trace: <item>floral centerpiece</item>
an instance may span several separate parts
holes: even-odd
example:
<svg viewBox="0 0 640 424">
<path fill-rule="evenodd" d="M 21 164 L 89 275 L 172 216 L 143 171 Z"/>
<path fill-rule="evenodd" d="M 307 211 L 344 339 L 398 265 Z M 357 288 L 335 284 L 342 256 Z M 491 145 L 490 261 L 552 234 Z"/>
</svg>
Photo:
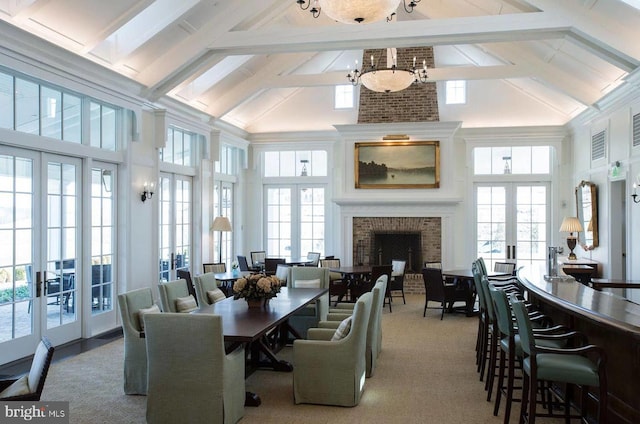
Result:
<svg viewBox="0 0 640 424">
<path fill-rule="evenodd" d="M 276 296 L 280 292 L 281 284 L 280 280 L 275 276 L 269 276 L 262 274 L 252 274 L 247 277 L 240 278 L 233 284 L 234 299 L 244 298 L 250 304 L 254 301 L 264 301 Z"/>
</svg>

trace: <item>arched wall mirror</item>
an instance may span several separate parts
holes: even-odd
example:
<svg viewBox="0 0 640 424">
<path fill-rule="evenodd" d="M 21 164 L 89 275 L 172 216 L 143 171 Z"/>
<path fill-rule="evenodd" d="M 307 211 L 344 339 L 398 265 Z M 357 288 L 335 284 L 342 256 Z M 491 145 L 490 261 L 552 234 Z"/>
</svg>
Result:
<svg viewBox="0 0 640 424">
<path fill-rule="evenodd" d="M 597 188 L 594 183 L 587 181 L 582 181 L 576 188 L 575 192 L 576 194 L 577 216 L 582 224 L 584 230 L 578 234 L 578 240 L 580 244 L 590 250 L 598 246 L 599 241 L 598 236 L 597 193 Z"/>
</svg>

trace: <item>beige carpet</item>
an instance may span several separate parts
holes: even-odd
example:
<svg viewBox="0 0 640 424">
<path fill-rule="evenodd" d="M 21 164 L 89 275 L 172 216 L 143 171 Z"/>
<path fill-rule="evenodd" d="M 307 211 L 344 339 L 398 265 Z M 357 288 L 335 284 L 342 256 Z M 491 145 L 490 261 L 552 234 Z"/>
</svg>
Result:
<svg viewBox="0 0 640 424">
<path fill-rule="evenodd" d="M 365 393 L 358 407 L 350 408 L 293 404 L 292 374 L 269 371 L 257 371 L 246 380 L 246 388 L 257 393 L 262 397 L 262 406 L 255 408 L 246 407 L 243 423 L 416 423 L 502 423 L 502 412 L 497 418 L 492 415 L 493 403 L 485 402 L 486 394 L 475 370 L 474 350 L 478 319 L 456 314 L 446 314 L 443 321 L 439 321 L 439 310 L 429 308 L 426 319 L 422 317 L 423 295 L 410 295 L 405 306 L 396 300 L 393 314 L 386 308 L 383 317 L 383 347 L 374 376 L 366 380 Z M 121 339 L 102 347 L 52 365 L 43 394 L 43 400 L 70 401 L 70 423 L 145 423 L 145 396 L 124 396 L 122 388 L 122 369 L 123 345 Z M 285 359 L 291 358 L 291 348 L 286 348 L 279 354 Z M 518 423 L 514 413 L 511 423 Z M 519 404 L 514 404 L 514 410 L 519 411 Z"/>
</svg>

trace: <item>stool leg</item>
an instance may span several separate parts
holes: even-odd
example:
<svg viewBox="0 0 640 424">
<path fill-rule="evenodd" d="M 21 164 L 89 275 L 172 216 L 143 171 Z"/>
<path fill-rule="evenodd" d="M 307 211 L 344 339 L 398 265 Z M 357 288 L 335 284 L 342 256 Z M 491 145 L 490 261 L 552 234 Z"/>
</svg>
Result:
<svg viewBox="0 0 640 424">
<path fill-rule="evenodd" d="M 505 352 L 501 347 L 500 351 L 500 355 L 498 367 L 499 367 L 498 378 L 497 390 L 496 397 L 493 414 L 496 416 L 498 415 L 502 394 L 503 384 L 504 386 L 504 381 L 505 359 Z"/>
<path fill-rule="evenodd" d="M 530 377 L 523 371 L 523 384 L 521 404 L 521 410 L 519 420 L 519 424 L 525 424 L 525 417 L 527 414 L 528 401 L 529 385 Z"/>
<path fill-rule="evenodd" d="M 490 351 L 488 369 L 487 375 L 487 379 L 485 383 L 485 390 L 487 390 L 487 401 L 491 401 L 491 398 L 493 389 L 493 385 L 495 377 L 495 370 L 497 362 L 497 344 L 498 334 L 493 334 L 490 341 Z"/>
<path fill-rule="evenodd" d="M 529 376 L 529 385 L 528 418 L 528 424 L 535 424 L 536 413 L 537 401 L 537 389 L 538 385 L 537 376 L 535 372 L 533 372 L 536 368 L 532 367 L 532 375 Z"/>
</svg>

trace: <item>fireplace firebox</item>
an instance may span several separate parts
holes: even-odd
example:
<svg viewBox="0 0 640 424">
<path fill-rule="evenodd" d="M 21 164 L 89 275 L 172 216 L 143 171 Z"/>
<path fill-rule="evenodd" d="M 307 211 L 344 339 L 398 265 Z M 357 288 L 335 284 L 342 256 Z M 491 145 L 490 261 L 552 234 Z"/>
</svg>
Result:
<svg viewBox="0 0 640 424">
<path fill-rule="evenodd" d="M 406 261 L 405 271 L 419 273 L 421 269 L 422 259 L 421 234 L 418 232 L 376 232 L 374 235 L 373 252 L 371 254 L 372 262 L 378 264 L 390 264 L 393 259 Z"/>
</svg>

